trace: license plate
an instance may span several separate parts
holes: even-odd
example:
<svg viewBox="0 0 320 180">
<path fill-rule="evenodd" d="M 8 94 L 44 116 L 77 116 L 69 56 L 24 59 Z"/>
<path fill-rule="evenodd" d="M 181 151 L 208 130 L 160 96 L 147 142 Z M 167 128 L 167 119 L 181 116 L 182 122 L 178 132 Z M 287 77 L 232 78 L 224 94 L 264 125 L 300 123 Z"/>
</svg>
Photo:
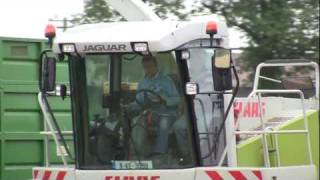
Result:
<svg viewBox="0 0 320 180">
<path fill-rule="evenodd" d="M 153 169 L 152 161 L 113 161 L 112 164 L 113 169 L 119 170 L 136 169 Z"/>
</svg>

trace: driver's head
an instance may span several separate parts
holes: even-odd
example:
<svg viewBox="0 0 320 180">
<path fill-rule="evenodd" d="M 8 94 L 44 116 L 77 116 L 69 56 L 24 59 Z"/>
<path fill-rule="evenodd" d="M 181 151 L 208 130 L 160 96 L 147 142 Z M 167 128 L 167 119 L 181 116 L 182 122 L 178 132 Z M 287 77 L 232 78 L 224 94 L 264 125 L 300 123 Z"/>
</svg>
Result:
<svg viewBox="0 0 320 180">
<path fill-rule="evenodd" d="M 148 55 L 150 56 L 144 56 L 142 60 L 142 64 L 146 77 L 150 78 L 154 77 L 157 73 L 158 71 L 158 67 L 156 58 L 154 56 Z"/>
</svg>

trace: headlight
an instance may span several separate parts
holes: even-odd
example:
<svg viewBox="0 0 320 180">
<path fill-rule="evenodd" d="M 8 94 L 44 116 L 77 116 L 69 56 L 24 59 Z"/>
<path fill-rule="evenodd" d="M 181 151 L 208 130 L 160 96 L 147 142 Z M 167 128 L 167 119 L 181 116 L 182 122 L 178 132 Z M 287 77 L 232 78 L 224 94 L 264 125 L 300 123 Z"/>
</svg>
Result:
<svg viewBox="0 0 320 180">
<path fill-rule="evenodd" d="M 63 44 L 62 47 L 62 51 L 65 53 L 71 53 L 75 52 L 75 45 L 73 44 Z"/>
<path fill-rule="evenodd" d="M 148 44 L 146 43 L 134 43 L 133 46 L 134 51 L 137 52 L 147 52 L 148 50 Z"/>
<path fill-rule="evenodd" d="M 192 82 L 188 82 L 187 84 L 186 82 L 186 94 L 189 95 L 197 95 L 199 91 L 199 88 L 197 83 Z"/>
<path fill-rule="evenodd" d="M 184 58 L 185 60 L 190 59 L 190 52 L 188 50 L 184 50 L 183 52 L 182 50 L 182 56 L 181 54 L 183 60 Z"/>
</svg>

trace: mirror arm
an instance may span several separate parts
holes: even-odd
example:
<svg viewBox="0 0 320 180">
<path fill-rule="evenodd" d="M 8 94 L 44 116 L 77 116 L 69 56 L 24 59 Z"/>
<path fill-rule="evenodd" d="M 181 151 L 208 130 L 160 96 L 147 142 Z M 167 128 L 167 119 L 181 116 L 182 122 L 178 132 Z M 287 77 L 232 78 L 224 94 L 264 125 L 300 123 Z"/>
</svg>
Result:
<svg viewBox="0 0 320 180">
<path fill-rule="evenodd" d="M 48 37 L 48 41 L 49 49 L 52 49 L 53 45 L 53 37 Z"/>
<path fill-rule="evenodd" d="M 67 87 L 66 85 L 62 84 L 57 86 L 56 87 L 55 94 L 56 96 L 60 96 L 62 99 L 63 100 L 65 99 L 68 94 Z M 69 93 L 70 95 L 70 92 Z"/>
<path fill-rule="evenodd" d="M 68 90 L 66 85 L 57 85 L 55 89 L 55 91 L 45 92 L 46 95 L 53 96 L 58 96 L 62 98 L 63 101 L 66 97 L 71 95 L 71 92 Z"/>
<path fill-rule="evenodd" d="M 231 64 L 232 62 L 231 67 L 235 76 L 236 82 L 235 91 L 234 89 L 235 94 L 237 94 L 239 90 L 240 84 L 239 76 L 236 69 L 234 61 L 232 57 L 232 54 L 231 57 Z"/>
<path fill-rule="evenodd" d="M 210 47 L 213 47 L 213 35 L 214 37 L 213 33 L 210 33 Z"/>
</svg>

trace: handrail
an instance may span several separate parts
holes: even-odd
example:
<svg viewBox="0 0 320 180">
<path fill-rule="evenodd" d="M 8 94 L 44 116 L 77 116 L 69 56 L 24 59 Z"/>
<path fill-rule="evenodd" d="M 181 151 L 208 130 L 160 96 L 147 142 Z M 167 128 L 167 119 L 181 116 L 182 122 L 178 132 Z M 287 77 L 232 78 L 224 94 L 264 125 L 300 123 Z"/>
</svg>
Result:
<svg viewBox="0 0 320 180">
<path fill-rule="evenodd" d="M 263 134 L 297 134 L 308 133 L 308 131 L 306 130 L 281 130 L 279 131 L 238 131 L 234 133 L 237 134 L 244 134 L 248 135 Z"/>
<path fill-rule="evenodd" d="M 48 112 L 48 108 L 43 101 L 43 93 L 41 92 L 39 92 L 38 97 L 39 104 L 44 116 L 45 122 L 45 128 L 47 124 L 49 129 L 52 134 L 52 136 L 60 154 L 64 154 L 63 153 L 63 150 L 58 139 L 54 130 L 51 117 L 50 117 Z M 61 158 L 62 161 L 64 166 L 67 166 L 68 164 L 66 158 L 62 155 Z M 47 147 L 48 143 L 46 140 L 46 145 Z M 48 154 L 46 154 L 46 158 L 48 158 Z M 48 162 L 46 162 L 46 165 L 48 165 Z M 48 153 L 47 151 L 46 149 L 46 153 Z"/>
<path fill-rule="evenodd" d="M 259 80 L 261 77 L 260 73 L 262 68 L 265 67 L 274 67 L 293 66 L 311 66 L 314 68 L 315 72 L 316 94 L 315 94 L 317 101 L 319 101 L 319 65 L 315 62 L 309 60 L 301 59 L 278 59 L 276 60 L 269 60 L 263 63 L 260 63 L 257 67 L 256 69 L 254 82 L 253 86 L 253 90 L 257 90 L 259 86 Z M 317 103 L 317 108 L 318 106 L 318 102 Z"/>
<path fill-rule="evenodd" d="M 56 131 L 41 131 L 40 134 L 45 135 L 49 135 L 58 134 L 58 132 Z M 62 131 L 61 133 L 64 135 L 73 135 L 73 131 Z"/>
<path fill-rule="evenodd" d="M 276 136 L 276 148 L 278 159 L 278 164 L 280 164 L 280 159 L 278 147 L 277 136 L 279 134 L 306 134 L 307 138 L 307 142 L 308 154 L 310 164 L 313 164 L 312 154 L 311 149 L 311 145 L 310 132 L 309 132 L 305 106 L 304 101 L 304 95 L 302 91 L 300 90 L 260 90 L 254 89 L 249 95 L 247 98 L 246 104 L 242 111 L 240 113 L 236 122 L 234 129 L 233 138 L 236 138 L 237 133 L 238 134 L 260 134 L 264 137 L 262 138 L 263 144 L 263 148 L 265 165 L 266 167 L 270 167 L 270 162 L 267 142 L 266 138 L 266 134 L 275 134 Z M 258 94 L 258 96 L 262 96 L 260 95 L 264 93 L 271 93 L 269 94 L 275 93 L 279 94 L 283 93 L 284 94 L 286 93 L 297 94 L 300 96 L 304 123 L 304 130 L 284 130 L 272 131 L 262 128 L 265 130 L 259 131 L 239 131 L 237 130 L 239 126 L 242 117 L 250 99 Z M 227 153 L 227 149 L 229 148 L 230 144 L 231 143 L 227 143 L 225 148 L 220 159 L 218 166 L 221 166 L 224 160 Z M 259 109 L 261 109 L 260 98 L 258 98 L 259 102 Z M 263 120 L 261 119 L 261 125 L 263 125 Z M 262 114 L 260 114 L 260 116 L 262 119 Z"/>
</svg>

